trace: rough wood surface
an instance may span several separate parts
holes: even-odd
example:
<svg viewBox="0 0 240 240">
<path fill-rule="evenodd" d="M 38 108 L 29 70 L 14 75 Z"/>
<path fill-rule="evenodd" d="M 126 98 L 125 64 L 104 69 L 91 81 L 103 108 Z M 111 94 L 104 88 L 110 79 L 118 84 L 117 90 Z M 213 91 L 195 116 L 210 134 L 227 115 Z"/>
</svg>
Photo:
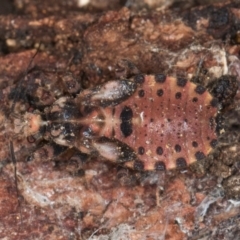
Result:
<svg viewBox="0 0 240 240">
<path fill-rule="evenodd" d="M 137 72 L 150 74 L 161 73 L 182 77 L 210 88 L 215 80 L 222 81 L 218 89 L 218 94 L 222 97 L 225 132 L 219 137 L 220 145 L 208 158 L 191 166 L 187 171 L 168 171 L 164 173 L 148 172 L 140 173 L 96 159 L 84 163 L 75 157 L 64 161 L 27 161 L 37 143 L 32 143 L 26 139 L 14 140 L 14 149 L 17 162 L 17 178 L 19 195 L 16 188 L 14 170 L 10 155 L 8 134 L 12 130 L 6 129 L 1 133 L 0 216 L 0 238 L 5 239 L 176 239 L 238 239 L 240 235 L 240 173 L 239 147 L 240 131 L 239 121 L 240 91 L 232 100 L 221 94 L 221 88 L 228 88 L 227 80 L 233 77 L 240 83 L 240 4 L 238 0 L 226 2 L 214 1 L 212 5 L 192 3 L 180 3 L 176 1 L 91 1 L 85 6 L 80 5 L 85 1 L 66 1 L 42 1 L 15 1 L 6 4 L 5 11 L 1 10 L 0 21 L 0 91 L 1 111 L 10 111 L 12 103 L 6 96 L 11 90 L 15 94 L 18 82 L 22 81 L 26 91 L 27 98 L 20 94 L 18 110 L 39 107 L 40 103 L 34 98 L 35 88 L 31 87 L 37 78 L 42 84 L 49 85 L 54 98 L 70 93 L 58 82 L 70 75 L 84 89 L 121 76 L 131 77 Z M 40 49 L 35 58 L 31 61 L 39 45 Z"/>
</svg>

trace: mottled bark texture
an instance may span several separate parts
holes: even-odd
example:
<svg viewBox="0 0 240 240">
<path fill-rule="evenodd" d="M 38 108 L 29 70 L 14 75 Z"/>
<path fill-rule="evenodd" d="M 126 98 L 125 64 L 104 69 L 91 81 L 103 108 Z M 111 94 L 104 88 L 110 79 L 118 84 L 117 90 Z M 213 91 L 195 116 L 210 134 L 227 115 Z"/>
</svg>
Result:
<svg viewBox="0 0 240 240">
<path fill-rule="evenodd" d="M 240 91 L 235 92 L 240 84 L 240 1 L 200 1 L 120 1 L 72 1 L 7 1 L 1 10 L 0 21 L 0 64 L 1 138 L 0 161 L 1 165 L 0 184 L 0 238 L 7 239 L 158 239 L 239 239 L 240 185 L 240 141 Z M 31 138 L 14 138 L 12 130 L 2 123 L 8 116 L 17 118 L 25 111 L 44 111 L 43 107 L 62 96 L 75 96 L 71 89 L 71 81 L 78 84 L 81 90 L 112 79 L 134 76 L 136 73 L 153 74 L 161 73 L 185 78 L 206 87 L 222 104 L 222 113 L 218 120 L 221 125 L 221 136 L 218 137 L 219 147 L 206 158 L 189 167 L 186 171 L 146 172 L 137 172 L 117 165 L 102 161 L 96 157 L 89 161 L 83 155 L 63 154 L 57 159 L 49 159 L 50 149 L 42 147 L 45 142 L 38 142 Z M 13 142 L 16 161 L 16 174 L 9 148 L 9 139 Z M 38 151 L 39 160 L 31 161 L 34 151 Z M 16 104 L 13 113 L 11 104 Z M 37 50 L 36 58 L 32 59 Z M 57 151 L 66 150 L 53 148 Z"/>
</svg>

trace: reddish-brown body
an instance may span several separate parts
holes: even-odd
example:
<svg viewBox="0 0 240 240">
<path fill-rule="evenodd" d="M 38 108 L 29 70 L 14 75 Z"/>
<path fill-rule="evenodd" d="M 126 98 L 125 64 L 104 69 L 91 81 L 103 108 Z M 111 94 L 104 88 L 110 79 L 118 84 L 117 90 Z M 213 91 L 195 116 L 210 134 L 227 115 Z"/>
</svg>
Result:
<svg viewBox="0 0 240 240">
<path fill-rule="evenodd" d="M 90 126 L 95 135 L 116 139 L 126 144 L 133 149 L 136 154 L 138 159 L 144 163 L 144 170 L 151 170 L 156 169 L 156 162 L 160 163 L 160 168 L 172 169 L 179 165 L 189 164 L 201 159 L 209 153 L 216 141 L 217 136 L 216 133 L 215 119 L 217 112 L 217 108 L 212 103 L 213 98 L 208 91 L 201 87 L 198 89 L 197 85 L 188 81 L 178 82 L 177 78 L 167 77 L 164 82 L 157 82 L 154 75 L 146 75 L 143 83 L 138 87 L 134 93 L 125 100 L 113 107 L 102 107 L 93 112 L 87 117 L 91 122 Z M 122 124 L 121 114 L 126 107 L 132 110 L 131 127 L 131 132 L 128 136 L 124 135 L 121 129 L 121 122 Z M 129 161 L 125 163 L 128 167 L 133 167 L 134 162 Z"/>
<path fill-rule="evenodd" d="M 197 160 L 203 159 L 217 143 L 216 123 L 217 107 L 217 102 L 205 88 L 183 79 L 166 76 L 162 74 L 155 75 L 138 75 L 132 79 L 110 81 L 94 88 L 82 91 L 76 98 L 63 97 L 54 102 L 52 106 L 46 109 L 44 118 L 38 113 L 25 113 L 21 119 L 13 119 L 4 123 L 5 127 L 12 125 L 13 132 L 17 135 L 40 137 L 51 140 L 60 145 L 74 147 L 84 154 L 94 155 L 104 159 L 120 163 L 138 170 L 159 170 L 172 169 L 176 167 L 183 168 Z"/>
</svg>

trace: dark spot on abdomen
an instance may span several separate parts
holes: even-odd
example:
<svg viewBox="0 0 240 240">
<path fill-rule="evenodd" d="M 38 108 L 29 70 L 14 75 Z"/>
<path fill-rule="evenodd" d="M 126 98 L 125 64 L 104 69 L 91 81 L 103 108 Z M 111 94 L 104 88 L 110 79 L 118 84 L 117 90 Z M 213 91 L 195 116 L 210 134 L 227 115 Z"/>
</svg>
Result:
<svg viewBox="0 0 240 240">
<path fill-rule="evenodd" d="M 162 161 L 157 161 L 155 164 L 154 168 L 156 169 L 154 170 L 161 171 L 165 171 L 166 169 L 165 163 Z"/>
<path fill-rule="evenodd" d="M 198 98 L 196 97 L 195 96 L 192 100 L 192 102 L 198 102 Z"/>
<path fill-rule="evenodd" d="M 126 137 L 130 136 L 132 133 L 133 129 L 132 122 L 133 112 L 131 108 L 126 106 L 125 106 L 122 111 L 120 115 L 121 123 L 120 127 L 122 134 Z"/>
<path fill-rule="evenodd" d="M 146 152 L 145 151 L 144 147 L 139 147 L 138 150 L 138 154 L 140 155 L 142 155 Z"/>
<path fill-rule="evenodd" d="M 162 155 L 163 153 L 163 148 L 159 146 L 158 148 L 157 146 L 156 152 L 158 155 Z"/>
<path fill-rule="evenodd" d="M 125 138 L 126 137 L 127 137 L 131 135 L 133 130 L 132 129 L 132 123 L 130 122 L 122 122 L 120 126 L 121 131 Z"/>
<path fill-rule="evenodd" d="M 177 92 L 175 95 L 176 100 L 177 99 L 180 99 L 182 94 L 180 93 L 182 92 Z"/>
<path fill-rule="evenodd" d="M 176 165 L 178 169 L 185 169 L 187 167 L 187 163 L 185 159 L 186 158 L 181 157 L 179 158 L 177 158 L 176 161 Z"/>
<path fill-rule="evenodd" d="M 133 168 L 138 171 L 140 171 L 144 170 L 144 163 L 142 161 L 138 160 L 134 161 L 134 163 Z"/>
<path fill-rule="evenodd" d="M 185 87 L 185 86 L 187 83 L 187 79 L 183 78 L 177 78 L 177 85 L 180 87 Z"/>
<path fill-rule="evenodd" d="M 193 147 L 196 148 L 198 147 L 198 143 L 195 141 L 193 141 L 192 144 Z"/>
<path fill-rule="evenodd" d="M 214 148 L 217 146 L 218 142 L 216 139 L 213 139 L 210 143 L 211 147 Z"/>
<path fill-rule="evenodd" d="M 181 146 L 177 144 L 175 146 L 175 151 L 177 152 L 181 152 Z"/>
<path fill-rule="evenodd" d="M 134 81 L 139 84 L 140 84 L 144 83 L 145 77 L 144 79 L 144 75 L 140 74 L 138 76 L 137 74 L 134 78 Z"/>
<path fill-rule="evenodd" d="M 197 160 L 201 160 L 205 158 L 205 154 L 203 152 L 199 151 L 195 153 L 195 156 Z"/>
<path fill-rule="evenodd" d="M 156 74 L 155 77 L 155 81 L 158 83 L 164 83 L 166 80 L 166 75 L 162 74 Z"/>
<path fill-rule="evenodd" d="M 127 121 L 131 121 L 133 116 L 133 112 L 131 108 L 127 106 L 125 106 L 122 111 L 120 115 L 121 120 L 123 121 L 121 122 Z"/>
<path fill-rule="evenodd" d="M 218 103 L 219 105 L 218 100 L 217 98 L 213 98 L 211 101 L 211 103 L 210 103 L 212 107 L 218 107 Z"/>
<path fill-rule="evenodd" d="M 195 88 L 195 92 L 199 94 L 199 95 L 203 94 L 206 90 L 203 86 L 199 85 Z"/>
<path fill-rule="evenodd" d="M 157 90 L 157 94 L 160 98 L 164 93 L 163 89 L 159 89 Z"/>
</svg>

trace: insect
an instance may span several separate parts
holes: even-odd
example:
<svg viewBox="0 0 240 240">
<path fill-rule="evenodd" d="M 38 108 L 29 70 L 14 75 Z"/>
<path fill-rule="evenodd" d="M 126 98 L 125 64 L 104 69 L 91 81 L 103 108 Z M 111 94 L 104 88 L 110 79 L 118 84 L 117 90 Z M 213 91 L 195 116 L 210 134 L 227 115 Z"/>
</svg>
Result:
<svg viewBox="0 0 240 240">
<path fill-rule="evenodd" d="M 45 139 L 58 145 L 76 149 L 84 155 L 97 156 L 103 159 L 119 163 L 136 170 L 166 170 L 176 168 L 185 168 L 189 164 L 204 159 L 217 144 L 217 124 L 216 119 L 218 112 L 218 102 L 203 86 L 195 84 L 183 78 L 176 78 L 162 74 L 150 75 L 139 74 L 132 78 L 110 81 L 90 89 L 83 90 L 75 97 L 61 97 L 41 112 L 37 110 L 31 112 L 27 111 L 20 117 L 15 117 L 4 124 L 12 129 L 13 135 L 29 138 L 30 136 L 35 139 Z M 50 158 L 62 154 L 63 149 L 54 147 L 50 150 L 43 147 L 31 154 L 33 159 L 41 158 L 44 148 L 44 154 Z"/>
</svg>

